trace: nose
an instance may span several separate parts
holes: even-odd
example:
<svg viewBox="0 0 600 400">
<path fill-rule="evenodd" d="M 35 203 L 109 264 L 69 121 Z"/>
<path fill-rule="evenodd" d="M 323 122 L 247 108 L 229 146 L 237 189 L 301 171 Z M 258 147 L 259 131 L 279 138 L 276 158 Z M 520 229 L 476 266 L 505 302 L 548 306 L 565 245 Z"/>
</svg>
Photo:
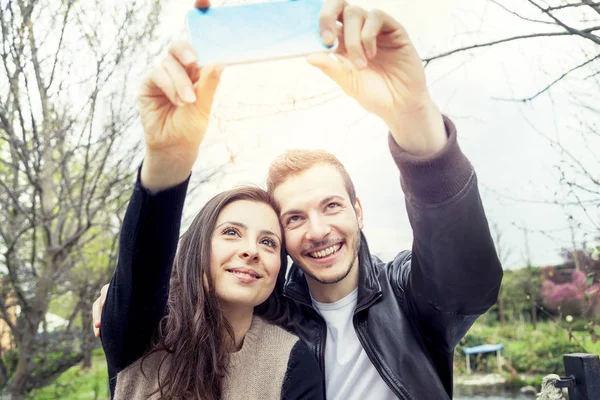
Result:
<svg viewBox="0 0 600 400">
<path fill-rule="evenodd" d="M 311 216 L 309 220 L 309 224 L 308 230 L 306 233 L 306 239 L 314 241 L 319 241 L 325 238 L 331 231 L 331 227 L 319 216 Z"/>
<path fill-rule="evenodd" d="M 258 249 L 255 243 L 249 243 L 240 250 L 239 255 L 240 258 L 248 262 L 256 262 L 259 260 L 259 256 Z"/>
</svg>

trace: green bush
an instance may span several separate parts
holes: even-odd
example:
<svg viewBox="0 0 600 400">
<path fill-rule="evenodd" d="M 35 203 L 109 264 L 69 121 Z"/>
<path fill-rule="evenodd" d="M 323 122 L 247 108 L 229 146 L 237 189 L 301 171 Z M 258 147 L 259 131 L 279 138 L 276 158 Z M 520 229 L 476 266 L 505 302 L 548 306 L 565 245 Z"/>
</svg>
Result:
<svg viewBox="0 0 600 400">
<path fill-rule="evenodd" d="M 570 326 L 573 331 L 589 331 L 590 327 L 590 322 L 586 320 L 580 319 L 578 319 L 571 323 Z"/>
<path fill-rule="evenodd" d="M 41 389 L 32 391 L 29 395 L 28 400 L 53 400 L 57 399 L 66 400 L 107 400 L 109 397 L 107 367 L 102 349 L 97 349 L 93 351 L 92 368 L 89 370 L 83 370 L 80 365 L 74 366 L 65 372 L 51 384 Z"/>
<path fill-rule="evenodd" d="M 13 375 L 16 369 L 18 361 L 19 353 L 18 347 L 14 349 L 10 349 L 5 352 L 2 357 L 2 358 L 7 370 L 7 374 L 9 377 Z"/>
<path fill-rule="evenodd" d="M 540 389 L 543 377 L 539 375 L 537 376 L 519 376 L 513 379 L 509 379 L 506 384 L 512 388 L 521 388 L 527 386 L 532 386 Z"/>
<path fill-rule="evenodd" d="M 470 347 L 486 343 L 495 343 L 504 345 L 503 355 L 518 373 L 537 374 L 564 373 L 562 356 L 569 353 L 582 352 L 600 353 L 600 342 L 593 343 L 586 332 L 575 332 L 570 341 L 568 331 L 564 326 L 551 322 L 540 323 L 535 331 L 530 324 L 512 324 L 502 327 L 498 325 L 488 326 L 478 320 L 457 347 L 455 354 L 455 372 L 464 374 L 465 368 L 465 357 L 462 353 L 464 347 Z M 495 358 L 491 355 L 485 356 L 471 356 L 471 365 L 479 372 L 495 372 Z"/>
</svg>

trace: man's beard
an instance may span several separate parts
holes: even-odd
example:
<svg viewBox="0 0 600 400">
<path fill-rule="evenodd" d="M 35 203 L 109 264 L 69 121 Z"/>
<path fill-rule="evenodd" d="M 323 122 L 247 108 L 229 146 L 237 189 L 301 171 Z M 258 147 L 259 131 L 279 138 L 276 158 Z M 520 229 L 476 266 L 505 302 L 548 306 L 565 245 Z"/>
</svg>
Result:
<svg viewBox="0 0 600 400">
<path fill-rule="evenodd" d="M 360 244 L 360 231 L 356 231 L 356 237 L 352 251 L 353 252 L 351 260 L 348 266 L 342 275 L 327 280 L 319 278 L 313 274 L 309 272 L 307 268 L 299 263 L 296 264 L 301 268 L 305 275 L 322 284 L 326 284 L 326 285 L 338 283 L 347 277 L 351 271 L 355 263 L 358 264 L 357 261 Z"/>
</svg>

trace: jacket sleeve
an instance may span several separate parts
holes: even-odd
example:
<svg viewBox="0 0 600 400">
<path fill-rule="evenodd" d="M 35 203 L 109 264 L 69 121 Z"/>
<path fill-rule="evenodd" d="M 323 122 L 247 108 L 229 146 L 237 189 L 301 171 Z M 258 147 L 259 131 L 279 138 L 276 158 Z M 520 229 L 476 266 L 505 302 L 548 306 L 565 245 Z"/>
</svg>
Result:
<svg viewBox="0 0 600 400">
<path fill-rule="evenodd" d="M 113 389 L 116 374 L 137 360 L 150 348 L 153 335 L 157 329 L 160 320 L 165 315 L 172 266 L 177 246 L 182 213 L 188 184 L 188 180 L 175 187 L 152 195 L 140 185 L 139 170 L 138 177 L 131 197 L 120 232 L 118 262 L 110 283 L 101 317 L 101 339 L 107 360 L 111 387 Z"/>
<path fill-rule="evenodd" d="M 450 119 L 443 117 L 449 138 L 445 148 L 430 158 L 414 157 L 403 151 L 390 135 L 389 144 L 392 155 L 400 171 L 402 188 L 405 194 L 406 206 L 414 237 L 411 255 L 399 254 L 392 264 L 392 275 L 405 312 L 414 320 L 423 337 L 437 350 L 447 352 L 451 351 L 477 318 L 491 307 L 496 302 L 503 272 L 498 259 L 478 190 L 476 176 L 471 165 L 459 148 L 456 137 L 456 129 Z"/>
<path fill-rule="evenodd" d="M 299 339 L 292 349 L 288 363 L 288 367 L 282 389 L 281 400 L 320 400 L 325 399 L 325 386 L 319 365 L 315 357 L 304 342 Z"/>
</svg>

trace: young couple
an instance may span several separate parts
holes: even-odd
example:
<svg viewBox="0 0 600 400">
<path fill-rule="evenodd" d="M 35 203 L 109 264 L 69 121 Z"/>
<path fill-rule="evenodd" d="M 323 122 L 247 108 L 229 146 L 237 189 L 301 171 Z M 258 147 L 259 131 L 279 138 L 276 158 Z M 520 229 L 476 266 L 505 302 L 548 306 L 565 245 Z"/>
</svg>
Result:
<svg viewBox="0 0 600 400">
<path fill-rule="evenodd" d="M 362 228 L 363 211 L 350 177 L 334 155 L 321 151 L 288 151 L 272 162 L 267 179 L 267 192 L 254 187 L 237 188 L 217 195 L 205 205 L 179 241 L 181 215 L 189 177 L 207 126 L 214 94 L 219 82 L 221 68 L 215 65 L 197 69 L 192 46 L 184 42 L 173 43 L 166 58 L 145 80 L 140 93 L 140 112 L 146 138 L 146 152 L 121 230 L 119 261 L 114 276 L 94 305 L 96 334 L 101 336 L 108 361 L 112 395 L 117 399 L 323 399 L 451 399 L 453 349 L 478 316 L 495 303 L 503 274 L 489 231 L 472 167 L 459 148 L 453 123 L 442 115 L 429 96 L 422 64 L 404 28 L 387 14 L 348 5 L 344 0 L 326 0 L 320 19 L 323 42 L 330 44 L 338 37 L 340 45 L 337 61 L 322 53 L 307 58 L 366 109 L 382 118 L 390 128 L 389 149 L 398 168 L 414 238 L 412 251 L 402 251 L 391 261 L 384 263 L 370 253 Z M 286 276 L 286 257 L 289 253 L 294 262 Z M 196 7 L 208 7 L 207 2 L 198 0 Z"/>
</svg>

